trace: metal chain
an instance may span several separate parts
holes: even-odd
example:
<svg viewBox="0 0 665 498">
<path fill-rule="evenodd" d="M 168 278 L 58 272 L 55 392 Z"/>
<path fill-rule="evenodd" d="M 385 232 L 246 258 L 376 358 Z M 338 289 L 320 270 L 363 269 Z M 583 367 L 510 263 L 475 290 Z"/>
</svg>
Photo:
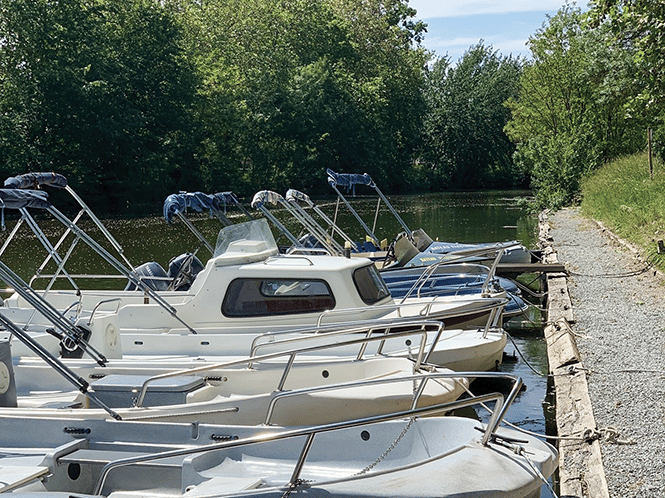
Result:
<svg viewBox="0 0 665 498">
<path fill-rule="evenodd" d="M 411 417 L 406 425 L 394 441 L 374 462 L 355 474 L 357 476 L 362 475 L 372 470 L 377 465 L 386 458 L 403 438 L 417 418 Z M 298 479 L 291 485 L 289 487 L 282 496 L 282 498 L 289 498 L 290 494 L 294 491 L 297 486 L 311 482 L 310 480 Z M 413 379 L 412 400 L 415 400 L 415 396 L 417 391 L 417 380 Z"/>
<path fill-rule="evenodd" d="M 300 479 L 300 478 L 291 484 L 290 484 L 288 488 L 282 496 L 282 498 L 289 498 L 290 494 L 299 486 L 303 484 L 307 484 L 312 482 L 312 480 Z"/>
<path fill-rule="evenodd" d="M 406 434 L 416 419 L 415 417 L 410 417 L 409 421 L 402 431 L 398 436 L 394 442 L 390 445 L 384 453 L 377 458 L 374 462 L 355 474 L 356 476 L 365 474 L 371 470 L 383 460 L 397 445 Z"/>
</svg>

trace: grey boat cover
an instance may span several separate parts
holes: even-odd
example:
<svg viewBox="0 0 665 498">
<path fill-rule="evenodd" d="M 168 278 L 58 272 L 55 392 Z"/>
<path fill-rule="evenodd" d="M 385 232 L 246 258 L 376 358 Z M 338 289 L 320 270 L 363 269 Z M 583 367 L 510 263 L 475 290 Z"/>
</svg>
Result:
<svg viewBox="0 0 665 498">
<path fill-rule="evenodd" d="M 48 194 L 43 191 L 23 190 L 3 188 L 5 189 L 0 189 L 0 206 L 3 210 L 5 208 L 14 209 L 29 208 L 46 209 L 52 205 L 48 200 Z"/>
<path fill-rule="evenodd" d="M 255 194 L 251 203 L 251 208 L 259 209 L 265 205 L 266 203 L 270 203 L 274 205 L 278 205 L 282 201 L 284 200 L 282 196 L 275 192 L 267 190 L 262 190 Z"/>
<path fill-rule="evenodd" d="M 60 174 L 52 172 L 33 172 L 7 178 L 4 183 L 5 188 L 12 189 L 29 189 L 36 190 L 43 186 L 49 186 L 63 189 L 67 187 L 68 183 L 66 177 Z"/>
<path fill-rule="evenodd" d="M 48 200 L 48 195 L 45 191 L 37 190 L 30 190 L 6 189 L 0 189 L 0 227 L 5 231 L 5 208 L 14 209 L 28 208 L 45 209 L 51 208 L 51 204 Z"/>
<path fill-rule="evenodd" d="M 185 212 L 188 207 L 198 212 L 202 212 L 205 209 L 209 210 L 211 214 L 216 213 L 225 213 L 227 203 L 237 205 L 239 202 L 233 193 L 229 191 L 227 192 L 221 192 L 213 194 L 205 194 L 201 192 L 195 192 L 191 193 L 185 192 L 181 192 L 177 194 L 172 194 L 168 196 L 164 203 L 163 210 L 163 216 L 168 223 L 172 223 L 173 214 Z"/>
<path fill-rule="evenodd" d="M 355 194 L 355 185 L 364 185 L 373 188 L 377 187 L 368 173 L 360 174 L 337 173 L 327 168 L 328 182 L 332 187 L 339 186 L 347 187 L 347 189 L 353 189 L 353 193 Z"/>
</svg>

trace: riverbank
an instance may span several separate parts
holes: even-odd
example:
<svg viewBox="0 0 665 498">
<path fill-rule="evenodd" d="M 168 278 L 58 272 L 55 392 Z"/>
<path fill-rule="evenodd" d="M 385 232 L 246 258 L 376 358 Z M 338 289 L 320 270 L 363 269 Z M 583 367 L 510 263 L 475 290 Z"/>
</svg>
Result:
<svg viewBox="0 0 665 498">
<path fill-rule="evenodd" d="M 665 167 L 659 159 L 654 161 L 652 175 L 648 166 L 648 157 L 646 151 L 633 155 L 619 158 L 604 165 L 583 181 L 581 195 L 582 199 L 581 212 L 586 216 L 595 220 L 600 220 L 611 229 L 613 233 L 637 247 L 641 254 L 660 269 L 665 271 L 665 254 L 657 254 L 658 240 L 665 240 L 665 200 L 662 195 L 665 190 Z"/>
<path fill-rule="evenodd" d="M 665 371 L 663 359 L 665 351 L 665 302 L 662 276 L 613 238 L 607 236 L 598 224 L 581 216 L 577 209 L 564 209 L 549 216 L 551 244 L 558 257 L 558 261 L 566 266 L 568 288 L 572 302 L 572 334 L 582 367 L 560 375 L 584 375 L 588 388 L 591 415 L 596 427 L 588 427 L 587 442 L 580 441 L 581 433 L 558 435 L 574 437 L 580 454 L 589 450 L 591 444 L 599 444 L 608 493 L 611 498 L 665 497 L 665 478 L 663 474 L 665 450 Z M 587 461 L 568 452 L 564 455 L 562 463 L 569 475 L 578 475 L 580 482 L 566 488 L 562 482 L 562 495 L 566 496 L 565 489 L 577 489 L 571 496 L 598 498 L 586 493 Z"/>
</svg>

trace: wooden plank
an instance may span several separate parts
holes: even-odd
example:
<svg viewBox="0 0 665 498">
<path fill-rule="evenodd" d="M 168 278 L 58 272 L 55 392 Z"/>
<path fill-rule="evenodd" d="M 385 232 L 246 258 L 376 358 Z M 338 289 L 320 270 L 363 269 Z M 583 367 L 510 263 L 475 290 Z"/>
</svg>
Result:
<svg viewBox="0 0 665 498">
<path fill-rule="evenodd" d="M 551 370 L 558 369 L 572 364 L 581 363 L 580 356 L 571 327 L 565 319 L 561 318 L 557 322 L 548 324 L 544 330 L 544 335 L 548 348 L 548 357 Z"/>
<path fill-rule="evenodd" d="M 566 273 L 565 265 L 561 264 L 537 263 L 499 263 L 497 266 L 497 273 L 521 273 L 534 272 L 549 273 L 553 272 L 562 273 Z"/>
<path fill-rule="evenodd" d="M 548 300 L 548 323 L 544 332 L 550 369 L 553 374 L 556 397 L 556 419 L 559 436 L 581 436 L 588 430 L 594 430 L 596 425 L 588 389 L 586 374 L 571 325 L 574 321 L 573 309 L 564 268 L 560 273 L 550 271 L 547 276 Z M 573 498 L 609 498 L 609 494 L 602 459 L 599 439 L 585 440 L 573 438 L 560 440 L 558 445 L 559 459 L 560 495 Z M 543 212 L 539 217 L 540 227 L 539 245 L 543 252 L 543 260 L 558 265 L 558 257 L 553 245 L 547 213 Z"/>
<path fill-rule="evenodd" d="M 605 476 L 599 439 L 589 441 L 564 439 L 559 441 L 559 457 L 560 495 L 581 498 L 610 498 Z M 589 396 L 586 375 L 580 364 L 576 364 L 553 370 L 556 393 L 556 416 L 559 435 L 583 435 L 586 430 L 595 428 L 595 421 Z M 571 375 L 570 370 L 571 366 L 580 368 Z"/>
<path fill-rule="evenodd" d="M 548 322 L 553 323 L 563 318 L 569 323 L 573 323 L 574 320 L 572 303 L 568 292 L 567 281 L 564 276 L 557 276 L 549 275 L 547 280 L 548 298 Z"/>
</svg>

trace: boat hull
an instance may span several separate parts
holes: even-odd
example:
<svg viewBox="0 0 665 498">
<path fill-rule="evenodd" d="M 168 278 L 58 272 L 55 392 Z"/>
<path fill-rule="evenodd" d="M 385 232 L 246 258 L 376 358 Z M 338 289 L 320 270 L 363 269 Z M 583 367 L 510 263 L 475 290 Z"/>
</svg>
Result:
<svg viewBox="0 0 665 498">
<path fill-rule="evenodd" d="M 101 490 L 102 495 L 117 498 L 180 496 L 186 497 L 225 496 L 281 497 L 286 492 L 294 496 L 359 497 L 382 498 L 395 497 L 414 498 L 495 497 L 524 498 L 536 496 L 542 483 L 534 468 L 545 477 L 550 476 L 556 468 L 557 452 L 551 446 L 532 437 L 508 430 L 498 431 L 504 439 L 519 438 L 523 453 L 492 441 L 486 446 L 480 443 L 479 421 L 454 417 L 429 417 L 410 420 L 397 420 L 319 433 L 313 440 L 297 480 L 293 486 L 288 486 L 305 440 L 303 436 L 206 451 L 167 459 L 125 464 L 109 472 Z M 102 467 L 110 461 L 171 449 L 199 447 L 218 441 L 251 438 L 268 439 L 280 433 L 280 428 L 171 424 L 145 424 L 136 422 L 74 421 L 46 421 L 38 419 L 2 419 L 2 425 L 13 432 L 5 439 L 0 457 L 0 472 L 49 473 L 49 478 L 22 485 L 9 480 L 0 485 L 1 491 L 15 485 L 14 496 L 56 498 L 68 493 L 93 495 Z M 46 434 L 38 443 L 26 434 L 28 428 Z"/>
</svg>

